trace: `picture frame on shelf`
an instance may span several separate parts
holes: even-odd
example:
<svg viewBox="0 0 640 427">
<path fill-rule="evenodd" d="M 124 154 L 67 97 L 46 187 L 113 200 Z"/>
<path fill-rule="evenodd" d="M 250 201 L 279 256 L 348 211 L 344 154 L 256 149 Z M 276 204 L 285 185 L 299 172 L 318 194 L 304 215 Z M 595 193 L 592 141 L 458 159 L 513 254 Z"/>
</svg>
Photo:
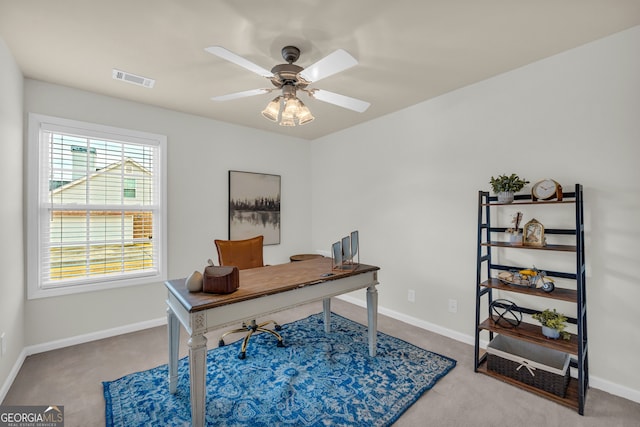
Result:
<svg viewBox="0 0 640 427">
<path fill-rule="evenodd" d="M 546 241 L 543 224 L 538 221 L 535 218 L 525 224 L 523 228 L 523 245 L 541 247 L 546 245 Z"/>
</svg>

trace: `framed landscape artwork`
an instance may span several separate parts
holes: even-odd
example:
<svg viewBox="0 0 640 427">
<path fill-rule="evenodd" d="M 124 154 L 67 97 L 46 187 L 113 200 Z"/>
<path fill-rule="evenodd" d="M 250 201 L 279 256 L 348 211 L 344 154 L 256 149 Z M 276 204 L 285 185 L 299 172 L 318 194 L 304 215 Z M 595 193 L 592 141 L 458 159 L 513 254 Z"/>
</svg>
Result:
<svg viewBox="0 0 640 427">
<path fill-rule="evenodd" d="M 250 238 L 259 235 L 264 235 L 264 245 L 280 244 L 280 217 L 281 179 L 279 175 L 237 171 L 229 171 L 229 240 L 238 240 Z"/>
</svg>

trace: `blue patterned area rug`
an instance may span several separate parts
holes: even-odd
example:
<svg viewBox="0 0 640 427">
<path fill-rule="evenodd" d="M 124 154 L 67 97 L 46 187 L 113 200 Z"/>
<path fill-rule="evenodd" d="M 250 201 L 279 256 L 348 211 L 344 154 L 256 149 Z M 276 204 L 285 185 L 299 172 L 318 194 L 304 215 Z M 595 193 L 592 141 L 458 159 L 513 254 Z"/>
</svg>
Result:
<svg viewBox="0 0 640 427">
<path fill-rule="evenodd" d="M 206 422 L 210 426 L 388 426 L 398 419 L 402 413 L 456 365 L 455 360 L 417 347 L 399 339 L 378 332 L 377 357 L 368 356 L 367 327 L 332 313 L 332 333 L 325 334 L 321 313 L 282 326 L 285 347 L 279 348 L 270 334 L 258 334 L 251 339 L 245 360 L 238 360 L 240 342 L 209 350 L 207 358 Z M 189 381 L 188 357 L 179 360 L 179 380 L 177 394 L 171 395 L 168 390 L 168 367 L 164 365 L 147 371 L 131 374 L 114 381 L 103 383 L 107 426 L 186 426 L 190 424 Z"/>
</svg>

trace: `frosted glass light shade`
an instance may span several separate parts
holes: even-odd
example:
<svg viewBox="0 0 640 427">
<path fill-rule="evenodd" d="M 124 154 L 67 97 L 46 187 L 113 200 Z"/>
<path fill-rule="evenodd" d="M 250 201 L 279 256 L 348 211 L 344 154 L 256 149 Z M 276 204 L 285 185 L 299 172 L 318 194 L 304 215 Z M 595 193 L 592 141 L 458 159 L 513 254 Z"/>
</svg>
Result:
<svg viewBox="0 0 640 427">
<path fill-rule="evenodd" d="M 287 99 L 286 100 L 285 105 L 283 113 L 283 118 L 286 114 L 287 117 L 295 117 L 297 114 L 299 109 L 298 106 L 299 100 L 295 97 L 291 97 Z"/>
<path fill-rule="evenodd" d="M 283 117 L 280 122 L 279 124 L 282 126 L 293 127 L 295 126 L 295 122 L 293 118 L 291 118 Z"/>
<path fill-rule="evenodd" d="M 277 122 L 280 108 L 280 95 L 271 101 L 262 112 L 262 115 L 266 118 L 272 121 Z"/>
<path fill-rule="evenodd" d="M 298 122 L 299 125 L 303 125 L 310 122 L 314 120 L 315 118 L 311 113 L 309 109 L 301 102 L 303 101 L 299 101 L 299 110 L 297 114 Z"/>
</svg>

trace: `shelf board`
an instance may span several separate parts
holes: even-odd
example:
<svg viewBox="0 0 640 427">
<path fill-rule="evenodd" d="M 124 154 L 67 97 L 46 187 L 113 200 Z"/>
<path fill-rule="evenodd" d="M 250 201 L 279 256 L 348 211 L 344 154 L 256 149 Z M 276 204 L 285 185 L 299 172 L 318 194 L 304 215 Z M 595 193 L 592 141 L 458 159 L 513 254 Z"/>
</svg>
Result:
<svg viewBox="0 0 640 427">
<path fill-rule="evenodd" d="M 525 200 L 515 200 L 510 203 L 499 203 L 497 202 L 483 203 L 482 206 L 502 206 L 525 205 L 534 205 L 555 204 L 575 204 L 575 200 L 565 200 L 559 201 L 555 200 L 545 201 L 537 200 L 539 201 Z"/>
<path fill-rule="evenodd" d="M 522 322 L 517 327 L 513 328 L 502 327 L 494 322 L 493 318 L 488 318 L 480 324 L 479 328 L 508 336 L 545 347 L 576 355 L 578 354 L 578 337 L 574 334 L 570 334 L 570 340 L 565 340 L 561 338 L 557 339 L 548 339 L 542 334 L 540 325 L 534 325 L 526 322 Z"/>
<path fill-rule="evenodd" d="M 490 279 L 480 284 L 480 286 L 511 292 L 519 293 L 541 297 L 577 303 L 577 292 L 574 290 L 556 287 L 553 292 L 547 293 L 540 289 L 508 285 L 495 278 L 490 278 Z"/>
<path fill-rule="evenodd" d="M 571 377 L 568 385 L 566 394 L 564 398 L 537 388 L 487 369 L 486 359 L 478 368 L 478 372 L 498 379 L 504 382 L 518 387 L 533 393 L 544 397 L 575 410 L 579 411 L 578 392 L 578 382 L 576 378 Z"/>
<path fill-rule="evenodd" d="M 482 242 L 481 245 L 483 246 L 525 249 L 527 249 L 553 251 L 572 252 L 576 252 L 576 245 L 566 245 L 548 244 L 544 246 L 537 246 L 525 245 L 521 243 L 516 243 L 496 241 Z"/>
</svg>

